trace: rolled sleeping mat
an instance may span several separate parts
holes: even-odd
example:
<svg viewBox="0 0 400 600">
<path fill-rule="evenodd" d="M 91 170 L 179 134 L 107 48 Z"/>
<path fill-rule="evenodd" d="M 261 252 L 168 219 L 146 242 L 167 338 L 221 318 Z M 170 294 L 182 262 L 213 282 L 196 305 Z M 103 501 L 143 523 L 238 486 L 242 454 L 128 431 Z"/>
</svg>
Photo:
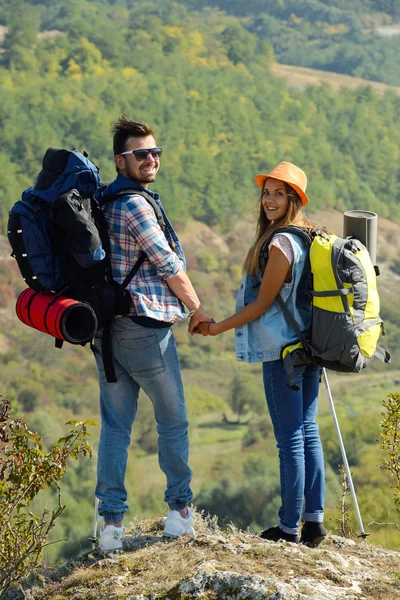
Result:
<svg viewBox="0 0 400 600">
<path fill-rule="evenodd" d="M 351 210 L 344 213 L 343 235 L 344 237 L 351 236 L 362 242 L 369 252 L 373 266 L 376 262 L 378 225 L 378 217 L 376 213 L 370 211 L 360 210 Z"/>
<path fill-rule="evenodd" d="M 40 331 L 72 344 L 83 344 L 93 339 L 98 327 L 97 317 L 93 309 L 89 304 L 54 294 L 36 292 L 27 287 L 19 296 L 16 305 L 16 312 L 19 319 L 25 324 Z"/>
</svg>

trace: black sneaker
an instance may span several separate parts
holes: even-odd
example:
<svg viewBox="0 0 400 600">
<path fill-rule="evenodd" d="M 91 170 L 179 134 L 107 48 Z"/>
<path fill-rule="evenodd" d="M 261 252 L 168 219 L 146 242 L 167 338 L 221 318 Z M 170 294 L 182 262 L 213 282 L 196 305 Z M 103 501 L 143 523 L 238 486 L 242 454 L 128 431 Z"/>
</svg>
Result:
<svg viewBox="0 0 400 600">
<path fill-rule="evenodd" d="M 289 534 L 285 532 L 278 526 L 272 527 L 266 530 L 259 534 L 261 538 L 273 541 L 281 541 L 283 540 L 289 542 L 299 544 L 299 536 L 294 534 Z"/>
<path fill-rule="evenodd" d="M 300 542 L 306 544 L 317 546 L 323 541 L 327 534 L 326 530 L 323 523 L 311 522 L 305 521 L 302 529 Z"/>
</svg>

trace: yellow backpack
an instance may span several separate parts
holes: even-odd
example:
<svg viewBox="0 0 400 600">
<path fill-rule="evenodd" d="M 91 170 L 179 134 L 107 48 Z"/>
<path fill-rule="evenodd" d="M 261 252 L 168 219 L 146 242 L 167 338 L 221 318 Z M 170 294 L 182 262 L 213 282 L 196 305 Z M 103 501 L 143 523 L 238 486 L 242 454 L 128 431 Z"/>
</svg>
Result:
<svg viewBox="0 0 400 600">
<path fill-rule="evenodd" d="M 304 335 L 279 294 L 277 300 L 287 320 L 298 336 L 299 341 L 284 348 L 281 353 L 287 372 L 292 376 L 294 366 L 313 362 L 331 370 L 346 372 L 359 372 L 365 368 L 375 356 L 385 363 L 390 362 L 390 355 L 377 344 L 381 332 L 384 336 L 383 322 L 379 315 L 380 305 L 376 281 L 376 271 L 372 263 L 367 249 L 360 241 L 350 237 L 342 238 L 319 231 L 312 232 L 295 226 L 290 226 L 276 230 L 260 253 L 260 266 L 263 272 L 268 256 L 267 245 L 277 233 L 289 233 L 299 236 L 310 249 L 302 272 L 296 304 L 301 312 L 303 303 L 312 303 L 312 320 L 310 329 Z"/>
</svg>

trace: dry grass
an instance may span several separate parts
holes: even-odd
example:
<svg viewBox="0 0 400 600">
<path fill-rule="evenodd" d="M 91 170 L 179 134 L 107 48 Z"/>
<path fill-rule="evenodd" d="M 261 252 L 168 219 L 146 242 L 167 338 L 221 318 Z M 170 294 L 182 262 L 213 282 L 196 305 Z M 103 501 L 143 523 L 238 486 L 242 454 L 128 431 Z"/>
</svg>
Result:
<svg viewBox="0 0 400 600">
<path fill-rule="evenodd" d="M 238 578 L 250 576 L 251 580 L 263 581 L 271 592 L 283 585 L 297 591 L 298 595 L 283 595 L 279 598 L 325 598 L 340 599 L 367 598 L 371 600 L 392 600 L 400 597 L 399 579 L 400 565 L 400 553 L 380 550 L 363 542 L 357 543 L 330 535 L 323 545 L 316 549 L 285 543 L 268 542 L 230 526 L 219 530 L 215 519 L 205 518 L 196 513 L 197 538 L 185 537 L 169 542 L 162 539 L 163 519 L 132 522 L 124 546 L 124 552 L 106 556 L 99 552 L 83 555 L 79 560 L 44 574 L 49 582 L 43 587 L 31 587 L 28 593 L 31 600 L 100 600 L 137 598 L 159 600 L 186 600 L 197 597 L 210 599 L 220 597 L 211 587 L 199 596 L 183 594 L 179 583 L 192 579 L 197 572 L 207 573 L 209 579 L 234 576 Z M 358 596 L 349 592 L 356 581 Z"/>
<path fill-rule="evenodd" d="M 271 70 L 274 75 L 281 78 L 287 79 L 290 86 L 297 86 L 303 88 L 309 85 L 319 85 L 324 82 L 330 84 L 334 90 L 338 90 L 342 87 L 356 88 L 360 86 L 370 85 L 378 94 L 383 94 L 389 90 L 393 90 L 400 94 L 400 87 L 393 86 L 382 83 L 332 72 L 319 70 L 315 69 L 275 63 Z"/>
</svg>

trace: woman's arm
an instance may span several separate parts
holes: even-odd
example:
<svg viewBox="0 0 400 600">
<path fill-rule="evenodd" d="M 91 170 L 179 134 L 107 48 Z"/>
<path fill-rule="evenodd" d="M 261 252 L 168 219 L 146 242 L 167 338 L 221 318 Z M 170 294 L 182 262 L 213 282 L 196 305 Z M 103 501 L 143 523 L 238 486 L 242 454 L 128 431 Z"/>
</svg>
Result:
<svg viewBox="0 0 400 600">
<path fill-rule="evenodd" d="M 222 321 L 212 324 L 198 324 L 199 331 L 205 335 L 209 334 L 216 335 L 245 324 L 256 319 L 267 311 L 283 286 L 291 265 L 283 252 L 274 246 L 271 246 L 268 262 L 262 279 L 258 295 L 255 301 L 243 308 L 233 315 Z"/>
</svg>

